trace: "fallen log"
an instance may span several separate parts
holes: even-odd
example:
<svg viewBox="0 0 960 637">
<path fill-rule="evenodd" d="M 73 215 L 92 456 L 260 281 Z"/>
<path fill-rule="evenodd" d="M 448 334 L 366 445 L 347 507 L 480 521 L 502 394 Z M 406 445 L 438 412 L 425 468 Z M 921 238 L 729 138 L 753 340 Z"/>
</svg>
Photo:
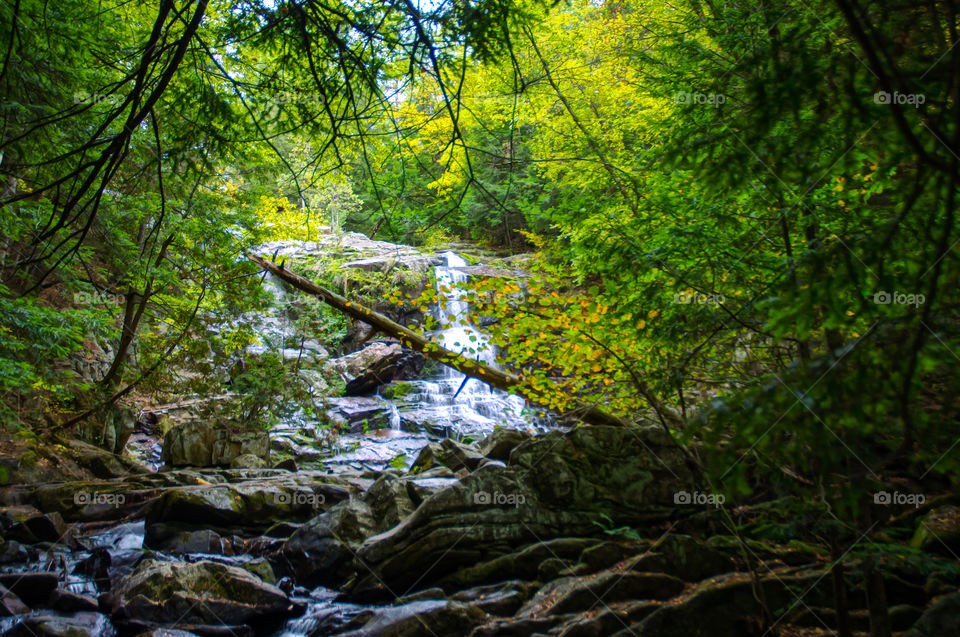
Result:
<svg viewBox="0 0 960 637">
<path fill-rule="evenodd" d="M 336 309 L 369 325 L 374 329 L 398 339 L 402 345 L 423 353 L 427 357 L 454 368 L 468 376 L 483 381 L 496 388 L 516 393 L 533 403 L 545 406 L 541 394 L 523 385 L 520 376 L 494 368 L 445 348 L 412 330 L 397 323 L 385 316 L 335 293 L 283 267 L 256 255 L 247 255 L 254 263 L 300 290 L 317 297 Z M 583 422 L 594 425 L 631 426 L 628 421 L 607 413 L 596 407 L 584 405 L 579 409 L 572 410 Z"/>
</svg>

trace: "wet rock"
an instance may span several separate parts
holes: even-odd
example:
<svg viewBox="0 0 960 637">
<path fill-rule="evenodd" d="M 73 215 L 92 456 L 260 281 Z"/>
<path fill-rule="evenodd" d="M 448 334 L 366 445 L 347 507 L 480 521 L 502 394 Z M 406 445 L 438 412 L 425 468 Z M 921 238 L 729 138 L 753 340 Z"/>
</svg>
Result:
<svg viewBox="0 0 960 637">
<path fill-rule="evenodd" d="M 326 412 L 328 419 L 349 433 L 360 433 L 380 429 L 388 429 L 391 425 L 391 413 L 389 404 L 378 397 L 357 397 L 325 398 Z"/>
<path fill-rule="evenodd" d="M 255 454 L 247 453 L 249 454 L 243 454 L 231 460 L 230 465 L 231 468 L 258 469 L 267 467 L 268 465 L 267 461 Z"/>
<path fill-rule="evenodd" d="M 512 429 L 500 428 L 496 428 L 493 433 L 481 441 L 478 446 L 481 453 L 485 456 L 491 459 L 507 462 L 513 449 L 520 444 L 528 440 L 531 436 L 527 433 Z"/>
<path fill-rule="evenodd" d="M 0 616 L 6 617 L 7 616 L 18 615 L 30 612 L 30 608 L 16 595 L 4 586 L 0 585 Z"/>
<path fill-rule="evenodd" d="M 182 528 L 238 528 L 255 533 L 267 528 L 279 520 L 306 520 L 328 506 L 349 497 L 349 489 L 335 484 L 315 483 L 304 485 L 292 483 L 247 481 L 233 484 L 201 485 L 167 490 L 152 507 L 147 516 L 147 534 L 151 533 L 150 527 L 157 523 L 180 524 Z"/>
<path fill-rule="evenodd" d="M 18 542 L 0 537 L 0 564 L 26 562 L 29 558 L 29 552 L 27 548 Z"/>
<path fill-rule="evenodd" d="M 283 551 L 294 568 L 298 582 L 308 585 L 324 585 L 334 587 L 342 583 L 354 573 L 353 559 L 361 543 L 376 532 L 376 519 L 368 504 L 359 500 L 349 500 L 338 504 L 301 526 L 283 545 Z"/>
<path fill-rule="evenodd" d="M 368 344 L 360 351 L 326 362 L 325 368 L 329 374 L 337 376 L 346 386 L 344 394 L 348 396 L 357 396 L 371 393 L 381 386 L 394 380 L 418 378 L 423 366 L 423 356 L 403 347 L 397 342 L 374 341 Z"/>
<path fill-rule="evenodd" d="M 98 610 L 98 602 L 95 598 L 70 591 L 62 588 L 58 588 L 51 594 L 48 605 L 55 610 L 66 613 L 81 612 L 86 611 L 93 612 Z"/>
<path fill-rule="evenodd" d="M 353 268 L 367 271 L 380 272 L 387 272 L 395 268 L 400 268 L 405 270 L 424 271 L 437 265 L 441 265 L 443 261 L 438 255 L 406 254 L 372 257 L 349 262 L 343 265 L 344 268 Z"/>
<path fill-rule="evenodd" d="M 478 468 L 485 458 L 476 445 L 466 444 L 448 438 L 438 442 L 431 443 L 424 447 L 411 467 L 411 472 L 416 473 L 442 466 L 456 472 L 464 469 L 472 471 Z"/>
<path fill-rule="evenodd" d="M 147 561 L 141 563 L 132 574 L 118 581 L 105 602 L 116 618 L 179 625 L 195 624 L 240 625 L 265 617 L 285 615 L 291 611 L 290 599 L 279 588 L 267 583 L 244 569 L 207 560 L 192 563 Z"/>
<path fill-rule="evenodd" d="M 341 633 L 345 637 L 371 637 L 377 635 L 402 635 L 406 637 L 435 637 L 439 635 L 468 635 L 473 627 L 483 622 L 486 614 L 479 609 L 465 604 L 443 600 L 423 600 L 376 610 L 358 617 L 356 622 L 352 622 L 346 626 L 347 632 Z M 351 630 L 355 624 L 362 624 L 362 627 Z"/>
<path fill-rule="evenodd" d="M 28 572 L 26 573 L 14 573 L 0 574 L 0 584 L 19 598 L 30 607 L 39 607 L 45 605 L 53 592 L 57 587 L 61 574 L 54 572 Z"/>
<path fill-rule="evenodd" d="M 377 531 L 383 531 L 396 525 L 416 508 L 408 492 L 406 481 L 402 480 L 396 472 L 384 472 L 367 491 L 363 498 L 364 502 L 369 506 L 373 514 Z"/>
<path fill-rule="evenodd" d="M 64 616 L 48 613 L 26 616 L 15 626 L 10 630 L 4 633 L 4 637 L 112 637 L 117 634 L 113 626 L 105 615 L 93 612 L 81 612 L 68 616 Z"/>
<path fill-rule="evenodd" d="M 164 462 L 173 466 L 229 466 L 232 461 L 240 455 L 253 454 L 269 462 L 270 441 L 267 431 L 233 431 L 229 427 L 202 420 L 193 420 L 172 428 L 164 435 L 162 457 Z"/>
<path fill-rule="evenodd" d="M 195 553 L 216 554 L 232 554 L 228 544 L 220 534 L 208 529 L 185 529 L 177 525 L 170 525 L 162 523 L 148 525 L 144 545 L 150 548 L 173 555 L 178 555 Z"/>
<path fill-rule="evenodd" d="M 9 539 L 27 543 L 48 542 L 53 543 L 64 542 L 67 530 L 67 526 L 59 512 L 42 513 L 31 507 L 14 507 L 4 510 L 0 516 L 9 520 L 9 525 L 5 524 L 5 536 Z"/>
</svg>

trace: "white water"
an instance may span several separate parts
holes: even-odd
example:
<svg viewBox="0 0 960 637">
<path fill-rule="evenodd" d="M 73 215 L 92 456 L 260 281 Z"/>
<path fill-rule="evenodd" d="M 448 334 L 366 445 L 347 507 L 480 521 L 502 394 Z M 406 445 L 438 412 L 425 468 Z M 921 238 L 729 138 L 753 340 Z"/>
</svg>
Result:
<svg viewBox="0 0 960 637">
<path fill-rule="evenodd" d="M 491 387 L 480 380 L 470 378 L 450 367 L 444 365 L 438 379 L 408 382 L 414 391 L 404 396 L 400 408 L 401 420 L 423 425 L 431 433 L 458 437 L 464 435 L 476 436 L 490 433 L 495 426 L 526 429 L 536 425 L 527 412 L 526 402 L 521 398 Z M 468 265 L 464 259 L 450 251 L 442 254 L 447 264 L 435 268 L 435 276 L 440 299 L 435 316 L 441 328 L 435 339 L 444 347 L 497 368 L 495 349 L 482 331 L 467 323 L 470 310 L 466 287 L 468 275 L 459 269 Z"/>
</svg>

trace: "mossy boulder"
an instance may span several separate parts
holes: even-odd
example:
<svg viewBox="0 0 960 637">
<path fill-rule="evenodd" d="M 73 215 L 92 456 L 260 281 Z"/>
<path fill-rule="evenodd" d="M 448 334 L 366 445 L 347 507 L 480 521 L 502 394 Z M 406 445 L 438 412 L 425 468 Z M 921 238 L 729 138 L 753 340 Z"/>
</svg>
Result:
<svg viewBox="0 0 960 637">
<path fill-rule="evenodd" d="M 107 604 L 115 618 L 176 625 L 205 624 L 242 625 L 268 616 L 281 616 L 290 612 L 292 608 L 289 598 L 277 587 L 269 584 L 245 569 L 207 560 L 192 563 L 148 561 L 143 562 L 129 575 L 119 580 L 111 591 Z"/>
<path fill-rule="evenodd" d="M 920 519 L 917 524 L 916 530 L 911 542 L 911 546 L 925 551 L 937 553 L 949 557 L 954 557 L 960 553 L 960 507 L 954 506 L 943 506 L 932 510 Z"/>
</svg>

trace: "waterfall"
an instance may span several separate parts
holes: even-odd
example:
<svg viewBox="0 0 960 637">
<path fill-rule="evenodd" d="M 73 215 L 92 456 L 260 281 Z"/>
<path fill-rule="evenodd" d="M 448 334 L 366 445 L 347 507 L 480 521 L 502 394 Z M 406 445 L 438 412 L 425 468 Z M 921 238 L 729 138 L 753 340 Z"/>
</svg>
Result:
<svg viewBox="0 0 960 637">
<path fill-rule="evenodd" d="M 515 428 L 527 428 L 534 425 L 526 411 L 526 402 L 521 398 L 491 387 L 483 381 L 473 378 L 468 379 L 463 373 L 451 367 L 443 366 L 439 378 L 409 383 L 416 391 L 405 397 L 406 408 L 401 407 L 401 418 L 427 424 L 427 428 L 443 435 L 480 435 L 488 433 L 496 426 Z M 466 287 L 469 276 L 459 268 L 469 265 L 463 258 L 452 252 L 443 253 L 445 265 L 436 266 L 435 275 L 439 300 L 434 317 L 441 327 L 436 340 L 444 347 L 497 368 L 494 348 L 484 332 L 466 323 L 470 310 Z"/>
<path fill-rule="evenodd" d="M 465 285 L 468 280 L 468 275 L 457 268 L 468 266 L 464 259 L 452 252 L 446 252 L 442 255 L 446 261 L 446 265 L 435 268 L 437 290 L 441 300 L 438 304 L 438 321 L 442 329 L 440 336 L 440 344 L 447 349 L 458 352 L 467 357 L 476 359 L 488 365 L 495 366 L 495 357 L 487 338 L 484 334 L 472 326 L 465 324 L 469 313 L 469 302 L 463 298 L 466 294 Z M 464 375 L 455 369 L 445 366 L 445 377 L 463 379 Z"/>
</svg>

